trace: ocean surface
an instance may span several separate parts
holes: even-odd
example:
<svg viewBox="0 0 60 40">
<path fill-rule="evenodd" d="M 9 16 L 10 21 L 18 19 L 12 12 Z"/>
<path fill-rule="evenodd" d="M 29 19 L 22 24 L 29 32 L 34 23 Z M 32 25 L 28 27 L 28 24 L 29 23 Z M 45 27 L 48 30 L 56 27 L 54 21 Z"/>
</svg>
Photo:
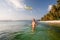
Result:
<svg viewBox="0 0 60 40">
<path fill-rule="evenodd" d="M 58 28 L 59 27 L 49 26 L 48 24 L 40 22 L 38 22 L 38 26 L 37 24 L 36 28 L 34 32 L 32 32 L 31 23 L 31 21 L 27 20 L 22 20 L 24 21 L 0 21 L 0 40 L 60 40 L 60 27 Z"/>
</svg>

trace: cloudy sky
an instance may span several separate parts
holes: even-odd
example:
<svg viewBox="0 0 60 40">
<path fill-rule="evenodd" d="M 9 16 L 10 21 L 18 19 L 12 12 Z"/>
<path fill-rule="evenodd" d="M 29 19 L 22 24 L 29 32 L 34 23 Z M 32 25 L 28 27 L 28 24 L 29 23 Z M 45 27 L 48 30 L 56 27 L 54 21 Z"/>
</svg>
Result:
<svg viewBox="0 0 60 40">
<path fill-rule="evenodd" d="M 0 0 L 0 20 L 29 20 L 33 18 L 38 19 L 39 19 L 44 15 L 51 9 L 52 5 L 56 3 L 56 0 Z M 32 10 L 28 9 L 29 10 L 25 9 L 29 6 L 30 7 L 32 7 Z"/>
</svg>

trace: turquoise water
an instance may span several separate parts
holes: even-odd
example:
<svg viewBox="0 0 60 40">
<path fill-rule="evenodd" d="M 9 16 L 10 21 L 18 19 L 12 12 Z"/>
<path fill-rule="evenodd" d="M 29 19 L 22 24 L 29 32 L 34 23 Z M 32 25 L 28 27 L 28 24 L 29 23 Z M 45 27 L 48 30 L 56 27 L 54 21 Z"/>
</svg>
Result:
<svg viewBox="0 0 60 40">
<path fill-rule="evenodd" d="M 0 22 L 0 40 L 60 40 L 60 28 L 56 27 L 49 26 L 49 25 L 45 23 L 40 23 L 40 21 L 34 32 L 31 31 L 31 21 L 15 21 L 13 22 Z"/>
</svg>

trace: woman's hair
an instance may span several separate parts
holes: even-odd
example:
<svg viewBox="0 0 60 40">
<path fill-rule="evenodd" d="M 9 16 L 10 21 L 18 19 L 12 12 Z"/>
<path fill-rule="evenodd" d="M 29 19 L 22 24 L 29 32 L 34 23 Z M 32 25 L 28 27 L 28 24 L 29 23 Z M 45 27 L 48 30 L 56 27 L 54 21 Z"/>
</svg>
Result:
<svg viewBox="0 0 60 40">
<path fill-rule="evenodd" d="M 35 21 L 34 17 L 32 20 L 33 21 Z"/>
</svg>

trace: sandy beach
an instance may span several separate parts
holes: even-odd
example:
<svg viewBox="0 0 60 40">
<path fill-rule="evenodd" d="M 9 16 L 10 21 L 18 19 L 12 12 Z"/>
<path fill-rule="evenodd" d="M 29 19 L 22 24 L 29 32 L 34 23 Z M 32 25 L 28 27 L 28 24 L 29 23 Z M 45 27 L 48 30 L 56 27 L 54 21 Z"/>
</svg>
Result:
<svg viewBox="0 0 60 40">
<path fill-rule="evenodd" d="M 39 21 L 45 23 L 46 23 L 51 26 L 55 26 L 60 27 L 60 20 L 55 20 L 51 21 Z"/>
</svg>

